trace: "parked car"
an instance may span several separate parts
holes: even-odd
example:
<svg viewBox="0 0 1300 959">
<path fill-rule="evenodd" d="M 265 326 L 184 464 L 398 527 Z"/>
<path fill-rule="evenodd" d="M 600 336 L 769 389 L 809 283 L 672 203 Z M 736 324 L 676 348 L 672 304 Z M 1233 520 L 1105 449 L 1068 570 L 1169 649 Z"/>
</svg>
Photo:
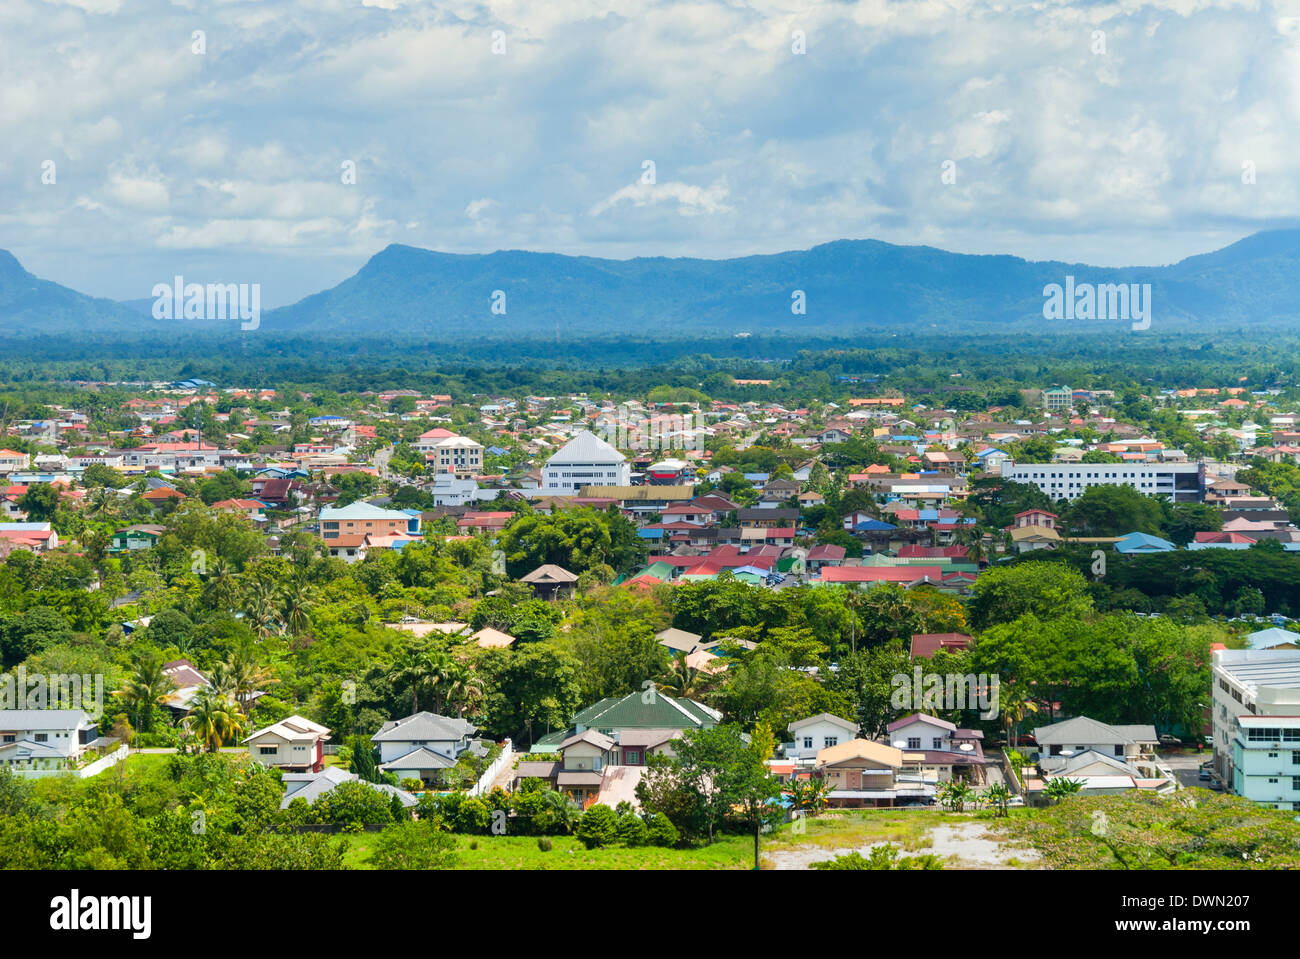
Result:
<svg viewBox="0 0 1300 959">
<path fill-rule="evenodd" d="M 1210 770 L 1207 768 L 1203 767 L 1199 770 L 1198 777 L 1201 780 L 1211 780 L 1212 776 Z"/>
</svg>

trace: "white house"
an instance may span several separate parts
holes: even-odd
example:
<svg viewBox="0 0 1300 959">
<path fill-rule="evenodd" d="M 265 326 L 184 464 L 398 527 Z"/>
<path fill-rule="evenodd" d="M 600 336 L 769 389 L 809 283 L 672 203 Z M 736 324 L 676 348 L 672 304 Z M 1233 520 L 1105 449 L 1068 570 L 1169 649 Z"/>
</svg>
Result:
<svg viewBox="0 0 1300 959">
<path fill-rule="evenodd" d="M 446 717 L 423 711 L 404 718 L 387 722 L 371 739 L 380 748 L 380 771 L 396 773 L 400 779 L 419 779 L 430 786 L 441 779 L 444 771 L 455 766 L 458 758 L 469 750 L 480 756 L 484 753 L 482 745 L 471 738 L 478 728 L 463 719 Z"/>
<path fill-rule="evenodd" d="M 784 746 L 784 754 L 787 759 L 798 759 L 815 760 L 818 751 L 858 738 L 859 728 L 858 723 L 843 719 L 830 713 L 823 712 L 791 723 L 787 727 L 792 740 Z"/>
<path fill-rule="evenodd" d="M 622 453 L 589 431 L 582 431 L 548 459 L 543 470 L 542 493 L 549 495 L 577 495 L 585 485 L 622 486 L 631 485 L 630 465 Z"/>
<path fill-rule="evenodd" d="M 330 730 L 295 714 L 286 719 L 257 731 L 242 741 L 248 748 L 250 756 L 261 764 L 296 772 L 320 772 L 323 768 L 323 744 L 330 739 Z"/>
<path fill-rule="evenodd" d="M 953 723 L 922 713 L 914 713 L 886 726 L 890 744 L 903 751 L 904 768 L 917 770 L 924 774 L 933 773 L 940 782 L 962 777 L 977 782 L 983 782 L 985 759 L 982 750 L 983 731 L 960 728 Z"/>
<path fill-rule="evenodd" d="M 1066 765 L 1070 758 L 1090 750 L 1119 759 L 1127 763 L 1139 763 L 1158 747 L 1158 737 L 1152 725 L 1108 725 L 1083 716 L 1034 729 L 1034 737 L 1040 750 L 1039 766 L 1046 774 Z"/>
<path fill-rule="evenodd" d="M 336 766 L 326 768 L 319 772 L 295 773 L 287 773 L 283 775 L 282 782 L 285 787 L 285 792 L 280 805 L 280 809 L 286 809 L 294 799 L 301 798 L 310 804 L 331 791 L 343 782 L 358 781 L 375 790 L 391 796 L 396 794 L 404 807 L 408 809 L 418 805 L 418 800 L 408 792 L 387 784 L 371 783 L 361 779 L 356 775 Z"/>
<path fill-rule="evenodd" d="M 50 710 L 0 709 L 0 766 L 7 766 L 18 771 L 25 769 L 54 769 L 62 767 L 66 762 L 79 758 L 98 737 L 97 725 L 83 709 Z"/>
</svg>

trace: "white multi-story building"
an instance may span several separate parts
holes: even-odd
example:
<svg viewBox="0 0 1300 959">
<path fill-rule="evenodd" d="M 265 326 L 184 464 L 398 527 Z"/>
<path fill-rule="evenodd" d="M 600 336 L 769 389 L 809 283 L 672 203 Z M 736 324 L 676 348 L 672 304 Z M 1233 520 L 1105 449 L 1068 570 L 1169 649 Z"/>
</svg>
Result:
<svg viewBox="0 0 1300 959">
<path fill-rule="evenodd" d="M 1173 502 L 1200 502 L 1204 499 L 1205 475 L 1203 466 L 1195 463 L 1080 463 L 1020 464 L 1008 459 L 1002 463 L 1001 476 L 1007 480 L 1036 486 L 1053 500 L 1073 501 L 1090 487 L 1127 485 L 1148 496 L 1168 496 Z"/>
<path fill-rule="evenodd" d="M 1237 717 L 1237 728 L 1232 740 L 1233 777 L 1231 784 L 1233 792 L 1258 803 L 1281 809 L 1300 811 L 1300 715 L 1283 716 L 1242 714 Z"/>
<path fill-rule="evenodd" d="M 453 436 L 439 441 L 429 455 L 433 458 L 432 466 L 439 474 L 450 473 L 461 478 L 471 476 L 482 472 L 484 447 L 473 440 L 462 436 Z"/>
<path fill-rule="evenodd" d="M 630 484 L 630 465 L 622 453 L 589 431 L 582 431 L 548 459 L 543 470 L 543 479 L 540 492 L 547 495 L 578 495 L 584 486 L 626 486 Z"/>
<path fill-rule="evenodd" d="M 1300 808 L 1300 797 L 1300 649 L 1249 649 L 1245 650 L 1216 650 L 1213 655 L 1212 680 L 1212 709 L 1214 764 L 1217 774 L 1236 794 L 1281 808 Z"/>
</svg>

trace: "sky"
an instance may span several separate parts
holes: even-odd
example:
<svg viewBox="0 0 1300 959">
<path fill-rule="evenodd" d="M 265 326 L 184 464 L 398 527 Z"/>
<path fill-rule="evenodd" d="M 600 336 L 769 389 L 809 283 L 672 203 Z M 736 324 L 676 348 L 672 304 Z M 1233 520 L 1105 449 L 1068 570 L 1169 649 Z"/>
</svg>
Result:
<svg viewBox="0 0 1300 959">
<path fill-rule="evenodd" d="M 1109 266 L 1164 264 L 1221 247 L 1253 232 L 1300 225 L 1300 1 L 1123 0 L 1109 3 L 778 0 L 446 0 L 4 0 L 0 5 L 0 241 L 29 271 L 93 295 L 136 300 L 179 273 L 189 282 L 260 282 L 265 308 L 338 284 L 391 242 L 465 254 L 520 249 L 620 258 L 647 255 L 726 257 L 804 248 L 846 237 Z"/>
</svg>

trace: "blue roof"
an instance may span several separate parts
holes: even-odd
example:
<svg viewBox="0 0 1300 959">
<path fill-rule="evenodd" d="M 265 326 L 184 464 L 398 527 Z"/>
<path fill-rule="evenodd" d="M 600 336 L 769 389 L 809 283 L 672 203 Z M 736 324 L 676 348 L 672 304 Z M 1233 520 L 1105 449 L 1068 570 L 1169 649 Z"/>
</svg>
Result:
<svg viewBox="0 0 1300 959">
<path fill-rule="evenodd" d="M 753 481 L 766 481 L 769 477 L 770 474 L 766 473 L 745 473 L 743 475 L 746 480 Z"/>
<path fill-rule="evenodd" d="M 872 519 L 860 522 L 853 528 L 858 531 L 881 531 L 894 530 L 899 527 L 879 520 Z"/>
<path fill-rule="evenodd" d="M 939 514 L 937 509 L 922 509 L 918 511 L 918 519 L 924 521 L 931 521 L 939 519 Z"/>
<path fill-rule="evenodd" d="M 1171 551 L 1177 549 L 1173 543 L 1153 535 L 1137 532 L 1132 532 L 1119 538 L 1115 545 L 1116 551 L 1122 553 Z"/>
<path fill-rule="evenodd" d="M 999 453 L 1003 455 L 1007 455 L 1004 451 L 998 448 L 990 448 L 985 450 L 984 450 L 977 454 L 977 458 L 982 458 L 995 453 Z"/>
</svg>

